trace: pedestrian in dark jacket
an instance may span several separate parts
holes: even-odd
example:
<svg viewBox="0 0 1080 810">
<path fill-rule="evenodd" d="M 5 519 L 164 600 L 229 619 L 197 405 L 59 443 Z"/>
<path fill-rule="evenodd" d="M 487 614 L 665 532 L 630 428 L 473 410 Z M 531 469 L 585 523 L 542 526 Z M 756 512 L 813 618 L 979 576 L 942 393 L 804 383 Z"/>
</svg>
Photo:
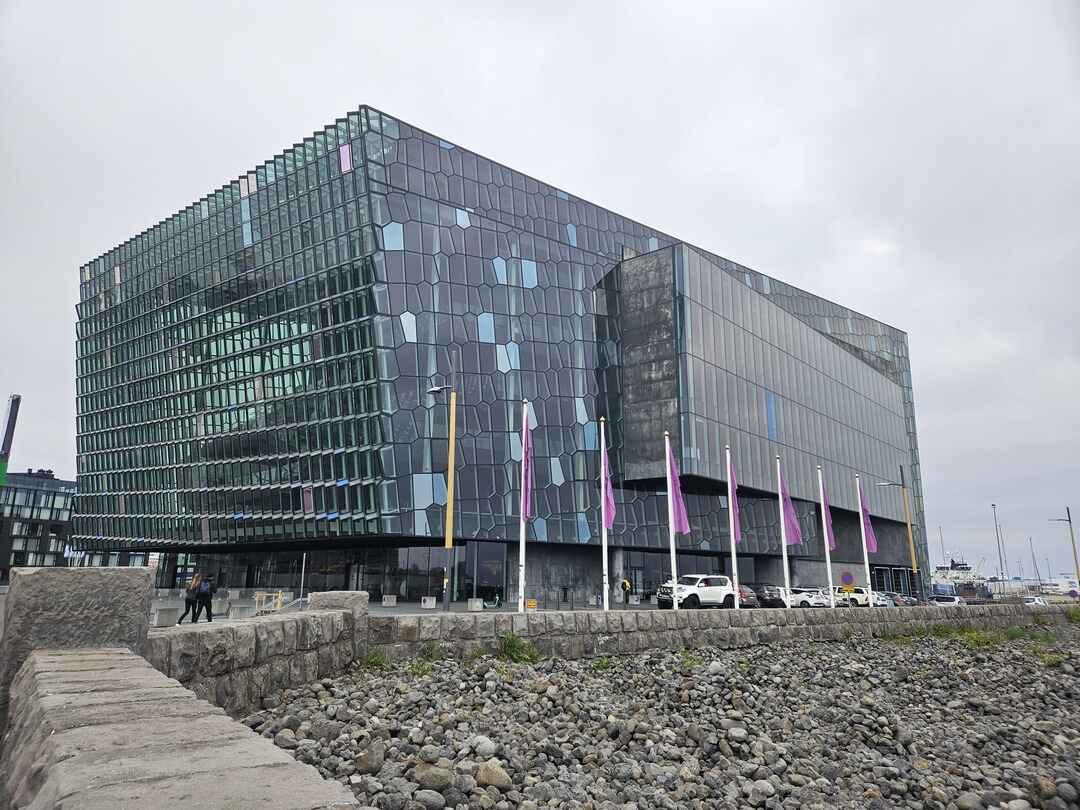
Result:
<svg viewBox="0 0 1080 810">
<path fill-rule="evenodd" d="M 200 574 L 196 574 L 189 583 L 184 592 L 185 607 L 185 611 L 176 624 L 181 624 L 190 612 L 192 614 L 191 623 L 195 623 L 198 617 L 197 596 L 198 588 L 202 578 Z"/>
<path fill-rule="evenodd" d="M 198 617 L 204 610 L 207 617 L 207 622 L 212 622 L 213 617 L 212 610 L 212 598 L 217 589 L 216 585 L 212 582 L 212 577 L 207 576 L 202 578 L 199 584 L 196 596 L 197 598 L 197 609 L 195 621 L 198 622 Z"/>
</svg>

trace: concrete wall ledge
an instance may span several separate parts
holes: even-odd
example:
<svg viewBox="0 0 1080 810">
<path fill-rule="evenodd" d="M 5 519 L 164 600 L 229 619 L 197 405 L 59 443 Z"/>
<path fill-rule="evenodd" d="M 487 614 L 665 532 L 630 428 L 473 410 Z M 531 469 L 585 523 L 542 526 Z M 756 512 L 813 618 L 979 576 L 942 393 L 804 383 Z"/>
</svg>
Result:
<svg viewBox="0 0 1080 810">
<path fill-rule="evenodd" d="M 500 638 L 512 633 L 530 641 L 542 656 L 577 658 L 636 653 L 652 650 L 714 647 L 728 649 L 794 639 L 821 641 L 917 634 L 939 626 L 963 629 L 991 630 L 1042 623 L 1059 625 L 1068 621 L 1062 607 L 1028 607 L 1015 604 L 955 607 L 705 610 L 635 610 L 480 614 L 390 615 L 368 616 L 368 650 L 384 653 L 391 661 L 417 656 L 427 644 L 438 644 L 443 654 L 464 656 L 497 652 Z"/>
<path fill-rule="evenodd" d="M 277 808 L 316 810 L 357 806 L 355 798 L 339 783 L 328 781 L 243 725 L 226 717 L 221 709 L 203 701 L 126 649 L 89 648 L 75 651 L 41 650 L 30 653 L 11 684 L 8 727 L 0 751 L 0 807 L 44 809 L 115 810 L 122 807 Z"/>
<path fill-rule="evenodd" d="M 224 708 L 234 717 L 261 708 L 263 697 L 284 689 L 340 673 L 356 659 L 356 617 L 351 609 L 331 609 L 269 615 L 231 622 L 205 623 L 150 630 L 146 641 L 145 657 L 155 668 L 193 690 L 197 696 Z"/>
</svg>

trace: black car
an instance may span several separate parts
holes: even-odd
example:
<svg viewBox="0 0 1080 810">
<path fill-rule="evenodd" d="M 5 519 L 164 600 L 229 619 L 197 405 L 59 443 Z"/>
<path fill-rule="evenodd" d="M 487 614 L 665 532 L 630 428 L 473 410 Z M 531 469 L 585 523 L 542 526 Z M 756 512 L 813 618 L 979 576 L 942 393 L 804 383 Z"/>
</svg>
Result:
<svg viewBox="0 0 1080 810">
<path fill-rule="evenodd" d="M 766 583 L 744 583 L 755 595 L 760 606 L 763 607 L 784 607 L 786 606 L 779 587 Z"/>
</svg>

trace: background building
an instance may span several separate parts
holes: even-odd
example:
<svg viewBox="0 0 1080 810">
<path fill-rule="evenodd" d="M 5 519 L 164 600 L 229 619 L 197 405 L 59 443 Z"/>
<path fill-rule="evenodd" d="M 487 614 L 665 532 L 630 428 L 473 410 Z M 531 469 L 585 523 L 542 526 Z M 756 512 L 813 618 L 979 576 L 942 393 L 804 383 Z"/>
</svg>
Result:
<svg viewBox="0 0 1080 810">
<path fill-rule="evenodd" d="M 454 596 L 514 597 L 521 399 L 533 408 L 537 517 L 529 525 L 528 594 L 549 603 L 583 602 L 599 592 L 598 418 L 610 419 L 618 515 L 611 535 L 613 572 L 647 595 L 668 575 L 661 435 L 670 429 L 679 450 L 693 533 L 680 539 L 680 571 L 722 572 L 728 525 L 721 448 L 731 443 L 743 488 L 744 579 L 779 579 L 779 537 L 774 458 L 780 452 L 807 542 L 792 556 L 795 583 L 824 583 L 815 465 L 825 466 L 839 543 L 835 567 L 862 578 L 852 476 L 863 473 L 881 547 L 873 561 L 876 584 L 907 591 L 910 567 L 899 491 L 872 483 L 896 480 L 903 465 L 913 488 L 917 542 L 925 570 L 925 534 L 906 336 L 903 332 L 684 243 L 365 107 L 354 112 L 82 268 L 77 346 L 79 507 L 74 544 L 91 551 L 166 551 L 158 582 L 172 585 L 198 566 L 235 587 L 297 587 L 305 551 L 308 588 L 359 588 L 411 598 L 440 593 L 448 558 L 440 543 L 446 502 L 447 406 L 438 389 L 459 368 L 458 551 L 451 577 Z"/>
<path fill-rule="evenodd" d="M 52 470 L 28 470 L 24 473 L 8 473 L 5 484 L 0 487 L 0 586 L 8 583 L 10 567 L 19 566 L 59 566 L 69 564 L 64 552 L 70 541 L 72 523 L 71 518 L 76 482 L 56 479 Z"/>
</svg>

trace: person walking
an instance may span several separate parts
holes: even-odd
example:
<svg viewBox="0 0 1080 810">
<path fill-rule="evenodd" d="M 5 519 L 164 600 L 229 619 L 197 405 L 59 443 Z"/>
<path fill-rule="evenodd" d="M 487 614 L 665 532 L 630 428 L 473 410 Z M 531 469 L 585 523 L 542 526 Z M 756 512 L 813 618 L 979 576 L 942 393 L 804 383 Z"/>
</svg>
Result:
<svg viewBox="0 0 1080 810">
<path fill-rule="evenodd" d="M 631 592 L 632 588 L 632 584 L 628 578 L 623 578 L 621 585 L 623 591 L 624 605 L 629 605 Z"/>
<path fill-rule="evenodd" d="M 197 596 L 198 588 L 202 578 L 200 574 L 195 574 L 184 591 L 185 611 L 179 619 L 177 625 L 182 624 L 184 619 L 190 613 L 192 614 L 191 623 L 195 623 L 198 617 Z"/>
<path fill-rule="evenodd" d="M 212 580 L 212 576 L 201 577 L 196 594 L 197 607 L 194 621 L 197 623 L 199 615 L 205 610 L 207 618 L 207 622 L 212 622 L 213 618 L 212 603 L 212 598 L 217 589 Z"/>
</svg>

